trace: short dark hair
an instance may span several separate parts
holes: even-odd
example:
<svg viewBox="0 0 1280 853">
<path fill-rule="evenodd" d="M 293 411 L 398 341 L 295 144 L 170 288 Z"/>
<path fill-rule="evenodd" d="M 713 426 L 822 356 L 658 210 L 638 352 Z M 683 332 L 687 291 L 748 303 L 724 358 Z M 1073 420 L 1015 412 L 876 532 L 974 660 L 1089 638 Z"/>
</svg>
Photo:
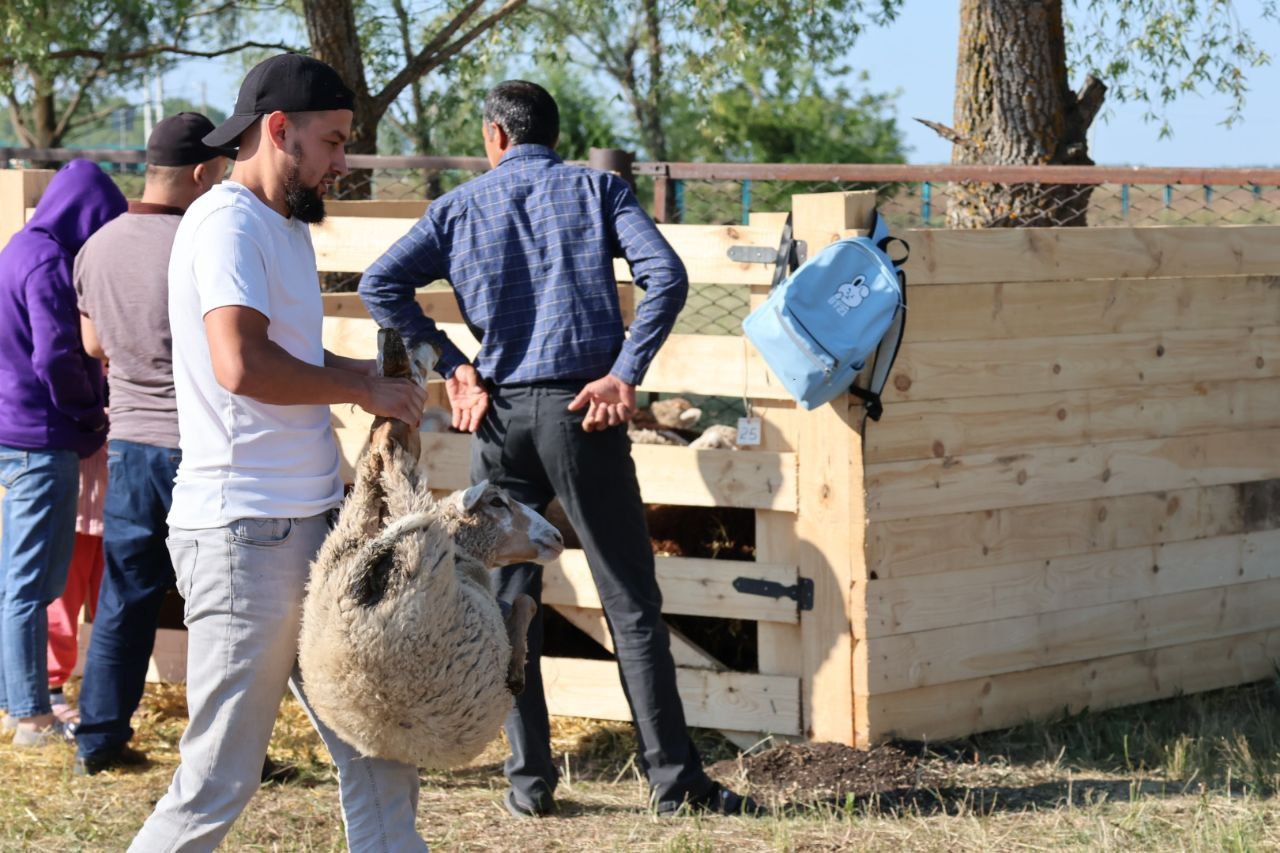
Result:
<svg viewBox="0 0 1280 853">
<path fill-rule="evenodd" d="M 145 181 L 157 186 L 172 187 L 179 186 L 187 175 L 192 171 L 193 166 L 163 166 L 152 164 L 147 164 L 145 170 Z"/>
<path fill-rule="evenodd" d="M 554 99 L 543 87 L 531 82 L 520 80 L 507 80 L 493 87 L 486 96 L 483 113 L 485 121 L 500 126 L 514 144 L 536 144 L 552 147 L 556 144 L 559 134 L 559 109 Z"/>
</svg>

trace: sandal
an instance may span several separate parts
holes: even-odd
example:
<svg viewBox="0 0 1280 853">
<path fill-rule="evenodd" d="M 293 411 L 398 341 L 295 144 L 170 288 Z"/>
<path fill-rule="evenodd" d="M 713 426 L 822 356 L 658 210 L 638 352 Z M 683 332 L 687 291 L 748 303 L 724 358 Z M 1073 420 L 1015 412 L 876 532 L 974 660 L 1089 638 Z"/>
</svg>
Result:
<svg viewBox="0 0 1280 853">
<path fill-rule="evenodd" d="M 15 747 L 38 748 L 54 743 L 74 742 L 74 729 L 70 730 L 63 724 L 55 719 L 54 723 L 42 728 L 28 727 L 17 725 L 12 742 Z"/>
<path fill-rule="evenodd" d="M 60 703 L 52 705 L 52 712 L 59 723 L 74 730 L 80 724 L 80 716 L 77 708 L 65 703 Z"/>
</svg>

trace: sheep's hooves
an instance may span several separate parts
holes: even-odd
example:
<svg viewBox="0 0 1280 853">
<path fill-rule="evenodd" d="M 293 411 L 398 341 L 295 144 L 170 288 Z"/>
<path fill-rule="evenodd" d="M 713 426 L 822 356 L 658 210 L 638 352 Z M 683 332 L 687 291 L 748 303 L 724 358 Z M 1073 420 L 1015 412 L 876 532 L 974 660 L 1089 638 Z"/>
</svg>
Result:
<svg viewBox="0 0 1280 853">
<path fill-rule="evenodd" d="M 518 697 L 524 692 L 525 684 L 523 673 L 517 678 L 509 676 L 506 682 L 506 687 L 513 696 Z"/>
</svg>

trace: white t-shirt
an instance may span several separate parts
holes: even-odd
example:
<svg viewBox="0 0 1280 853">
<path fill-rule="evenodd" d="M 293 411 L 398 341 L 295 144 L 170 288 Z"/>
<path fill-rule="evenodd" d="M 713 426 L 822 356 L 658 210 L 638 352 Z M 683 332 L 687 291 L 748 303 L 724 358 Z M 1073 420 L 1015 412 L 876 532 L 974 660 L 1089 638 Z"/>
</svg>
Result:
<svg viewBox="0 0 1280 853">
<path fill-rule="evenodd" d="M 173 338 L 173 363 L 182 460 L 178 470 L 168 524 L 176 528 L 197 529 L 223 526 L 239 518 L 301 518 L 320 514 L 339 504 L 343 495 L 338 452 L 326 405 L 274 406 L 226 391 L 215 379 L 203 317 L 211 310 L 226 306 L 245 306 L 269 318 L 268 337 L 297 359 L 315 365 L 323 365 L 322 327 L 323 306 L 308 224 L 279 215 L 243 186 L 226 180 L 195 201 L 186 212 L 175 236 L 169 270 L 169 315 Z"/>
</svg>

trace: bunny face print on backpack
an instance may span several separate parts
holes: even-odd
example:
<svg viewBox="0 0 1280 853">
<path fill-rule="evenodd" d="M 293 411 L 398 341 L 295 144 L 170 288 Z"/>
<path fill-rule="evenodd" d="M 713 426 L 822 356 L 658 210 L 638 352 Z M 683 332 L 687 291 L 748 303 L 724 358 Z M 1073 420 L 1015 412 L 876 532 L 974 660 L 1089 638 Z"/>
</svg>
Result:
<svg viewBox="0 0 1280 853">
<path fill-rule="evenodd" d="M 839 316 L 843 317 L 852 309 L 856 309 L 870 294 L 870 289 L 865 283 L 865 276 L 859 275 L 850 282 L 841 284 L 834 295 L 829 298 L 828 302 Z"/>
</svg>

